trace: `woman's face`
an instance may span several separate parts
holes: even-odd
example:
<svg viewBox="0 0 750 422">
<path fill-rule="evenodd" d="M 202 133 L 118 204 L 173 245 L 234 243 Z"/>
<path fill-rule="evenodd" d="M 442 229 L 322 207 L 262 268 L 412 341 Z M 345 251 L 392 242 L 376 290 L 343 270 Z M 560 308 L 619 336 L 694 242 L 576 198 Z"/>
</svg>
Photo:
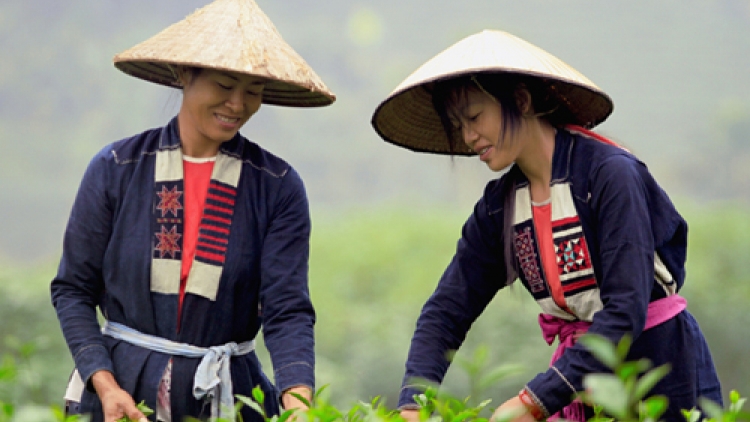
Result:
<svg viewBox="0 0 750 422">
<path fill-rule="evenodd" d="M 189 149 L 200 155 L 215 154 L 220 144 L 233 138 L 240 129 L 259 108 L 261 104 L 264 82 L 262 78 L 231 72 L 208 69 L 201 69 L 196 72 L 184 72 L 181 78 L 183 85 L 183 101 L 179 116 L 180 134 L 184 149 Z"/>
<path fill-rule="evenodd" d="M 512 130 L 506 130 L 504 138 L 500 139 L 503 132 L 503 121 L 500 103 L 493 97 L 479 89 L 469 88 L 465 94 L 465 101 L 460 106 L 453 124 L 461 132 L 463 140 L 492 171 L 500 171 L 514 162 L 520 153 L 522 144 Z"/>
</svg>

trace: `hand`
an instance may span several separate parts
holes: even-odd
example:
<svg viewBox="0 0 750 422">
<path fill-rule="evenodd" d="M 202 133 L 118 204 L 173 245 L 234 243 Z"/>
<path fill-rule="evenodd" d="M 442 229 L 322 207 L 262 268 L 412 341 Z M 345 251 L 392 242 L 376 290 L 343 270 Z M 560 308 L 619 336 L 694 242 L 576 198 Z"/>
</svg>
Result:
<svg viewBox="0 0 750 422">
<path fill-rule="evenodd" d="M 519 397 L 516 396 L 508 400 L 497 408 L 490 420 L 497 420 L 498 417 L 502 415 L 506 417 L 516 415 L 509 421 L 514 422 L 535 422 L 536 420 L 529 412 Z"/>
<path fill-rule="evenodd" d="M 309 387 L 300 386 L 290 388 L 284 391 L 282 395 L 282 405 L 284 409 L 292 409 L 307 410 L 308 406 L 301 400 L 290 393 L 294 393 L 306 399 L 309 403 L 312 399 L 312 392 Z"/>
<path fill-rule="evenodd" d="M 144 415 L 137 407 L 132 397 L 124 390 L 119 385 L 111 372 L 102 370 L 95 372 L 91 379 L 93 385 L 102 404 L 104 418 L 104 422 L 116 422 L 125 417 L 130 418 L 130 420 L 141 422 L 149 422 Z"/>
<path fill-rule="evenodd" d="M 405 409 L 400 411 L 400 416 L 408 422 L 419 422 L 419 410 L 409 409 Z"/>
<path fill-rule="evenodd" d="M 303 411 L 308 409 L 308 406 L 301 400 L 291 393 L 294 393 L 302 397 L 310 403 L 312 399 L 312 390 L 303 386 L 289 388 L 284 391 L 281 398 L 283 410 L 294 410 L 294 413 L 289 417 L 288 421 L 292 422 L 296 422 L 299 411 Z"/>
</svg>

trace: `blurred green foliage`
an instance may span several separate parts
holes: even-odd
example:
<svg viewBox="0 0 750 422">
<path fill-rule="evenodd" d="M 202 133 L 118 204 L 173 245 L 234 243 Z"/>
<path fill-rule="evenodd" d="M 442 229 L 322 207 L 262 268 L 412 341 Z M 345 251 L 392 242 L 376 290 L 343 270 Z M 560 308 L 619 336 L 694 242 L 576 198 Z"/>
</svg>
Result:
<svg viewBox="0 0 750 422">
<path fill-rule="evenodd" d="M 395 407 L 409 341 L 420 309 L 452 256 L 465 216 L 455 211 L 427 205 L 419 209 L 391 207 L 353 209 L 336 213 L 314 213 L 310 269 L 310 291 L 318 313 L 316 329 L 318 385 L 328 384 L 332 405 L 342 405 L 379 396 L 384 404 Z M 741 205 L 704 206 L 679 204 L 690 224 L 690 242 L 687 280 L 683 293 L 708 338 L 725 390 L 750 391 L 750 365 L 745 364 L 750 346 L 748 304 L 750 297 L 749 273 L 750 227 L 747 210 Z M 73 365 L 49 299 L 48 285 L 55 272 L 55 262 L 20 268 L 7 264 L 0 266 L 0 355 L 13 360 L 13 365 L 0 363 L 0 374 L 13 374 L 13 387 L 0 383 L 0 401 L 33 405 L 62 404 L 61 396 Z M 536 322 L 537 306 L 522 288 L 515 286 L 500 292 L 474 325 L 463 348 L 457 353 L 455 366 L 465 365 L 464 370 L 452 368 L 445 380 L 444 388 L 459 398 L 471 395 L 498 400 L 514 395 L 527 379 L 546 368 L 552 350 L 542 339 Z M 469 363 L 480 356 L 489 367 L 518 363 L 524 369 L 496 384 L 471 382 Z M 262 346 L 259 352 L 269 374 L 269 360 Z M 481 350 L 484 344 L 491 352 Z"/>
<path fill-rule="evenodd" d="M 381 141 L 370 125 L 370 116 L 380 101 L 422 63 L 461 38 L 488 28 L 506 30 L 549 51 L 587 76 L 613 98 L 616 112 L 596 129 L 624 144 L 645 161 L 666 190 L 699 199 L 749 198 L 750 140 L 750 3 L 746 0 L 698 1 L 671 0 L 599 1 L 498 0 L 442 1 L 437 8 L 433 0 L 324 1 L 294 0 L 257 0 L 288 43 L 311 65 L 338 97 L 331 107 L 304 110 L 264 105 L 242 130 L 244 135 L 291 163 L 304 178 L 312 204 L 333 207 L 401 200 L 472 203 L 483 183 L 458 183 L 450 159 L 429 154 L 415 154 Z M 24 0 L 0 2 L 0 70 L 0 204 L 0 254 L 28 263 L 56 253 L 75 192 L 88 161 L 104 145 L 166 123 L 178 111 L 181 100 L 180 92 L 127 76 L 112 66 L 113 56 L 185 17 L 209 0 L 151 1 Z M 455 159 L 472 167 L 462 177 L 477 182 L 492 176 L 477 159 Z"/>
</svg>

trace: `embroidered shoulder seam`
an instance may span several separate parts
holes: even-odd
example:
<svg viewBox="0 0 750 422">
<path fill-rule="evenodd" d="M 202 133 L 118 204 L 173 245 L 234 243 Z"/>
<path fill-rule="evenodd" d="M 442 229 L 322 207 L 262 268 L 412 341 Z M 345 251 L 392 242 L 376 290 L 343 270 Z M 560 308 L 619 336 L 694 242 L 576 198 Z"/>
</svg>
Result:
<svg viewBox="0 0 750 422">
<path fill-rule="evenodd" d="M 155 155 L 157 151 L 143 151 L 138 157 L 126 160 L 122 160 L 118 157 L 117 152 L 114 148 L 111 152 L 115 160 L 115 163 L 119 165 L 130 164 L 132 163 L 139 162 L 142 157 L 144 156 L 151 155 Z"/>
<path fill-rule="evenodd" d="M 248 159 L 244 159 L 237 153 L 225 150 L 222 150 L 222 153 L 226 155 L 242 161 L 242 162 L 250 165 L 254 168 L 258 170 L 263 171 L 272 176 L 278 178 L 282 178 L 288 173 L 289 167 L 288 167 L 281 172 L 277 173 L 266 167 L 255 164 L 252 160 Z"/>
<path fill-rule="evenodd" d="M 571 390 L 573 393 L 577 393 L 576 389 L 573 386 L 567 379 L 560 371 L 556 366 L 552 365 L 550 368 L 554 370 L 558 375 L 565 383 Z"/>
</svg>

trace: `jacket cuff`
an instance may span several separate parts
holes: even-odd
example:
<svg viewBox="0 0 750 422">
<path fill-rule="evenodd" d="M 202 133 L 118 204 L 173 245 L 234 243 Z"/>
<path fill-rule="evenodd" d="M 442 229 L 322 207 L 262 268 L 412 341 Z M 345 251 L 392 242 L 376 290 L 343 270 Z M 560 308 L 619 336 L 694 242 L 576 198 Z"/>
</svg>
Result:
<svg viewBox="0 0 750 422">
<path fill-rule="evenodd" d="M 547 415 L 556 413 L 564 407 L 572 402 L 577 392 L 573 385 L 555 366 L 551 366 L 546 372 L 539 374 L 526 385 L 525 389 L 534 400 L 538 404 Z"/>
<path fill-rule="evenodd" d="M 539 421 L 546 420 L 550 415 L 546 410 L 544 406 L 535 394 L 527 388 L 525 388 L 519 393 L 518 397 L 526 408 L 529 413 L 535 420 Z"/>
<path fill-rule="evenodd" d="M 402 387 L 399 395 L 399 399 L 397 408 L 400 410 L 406 410 L 408 409 L 413 410 L 421 408 L 416 403 L 414 396 L 424 393 L 424 389 L 416 386 L 410 385 L 406 385 Z"/>
<path fill-rule="evenodd" d="M 280 394 L 290 388 L 298 386 L 308 386 L 313 392 L 315 387 L 314 369 L 313 366 L 306 362 L 294 362 L 278 368 L 274 372 L 276 386 Z"/>
<path fill-rule="evenodd" d="M 109 352 L 104 345 L 90 345 L 81 348 L 74 357 L 74 361 L 77 369 L 88 390 L 94 392 L 93 387 L 91 384 L 91 378 L 94 373 L 101 370 L 105 370 L 114 374 L 114 369 Z"/>
</svg>

